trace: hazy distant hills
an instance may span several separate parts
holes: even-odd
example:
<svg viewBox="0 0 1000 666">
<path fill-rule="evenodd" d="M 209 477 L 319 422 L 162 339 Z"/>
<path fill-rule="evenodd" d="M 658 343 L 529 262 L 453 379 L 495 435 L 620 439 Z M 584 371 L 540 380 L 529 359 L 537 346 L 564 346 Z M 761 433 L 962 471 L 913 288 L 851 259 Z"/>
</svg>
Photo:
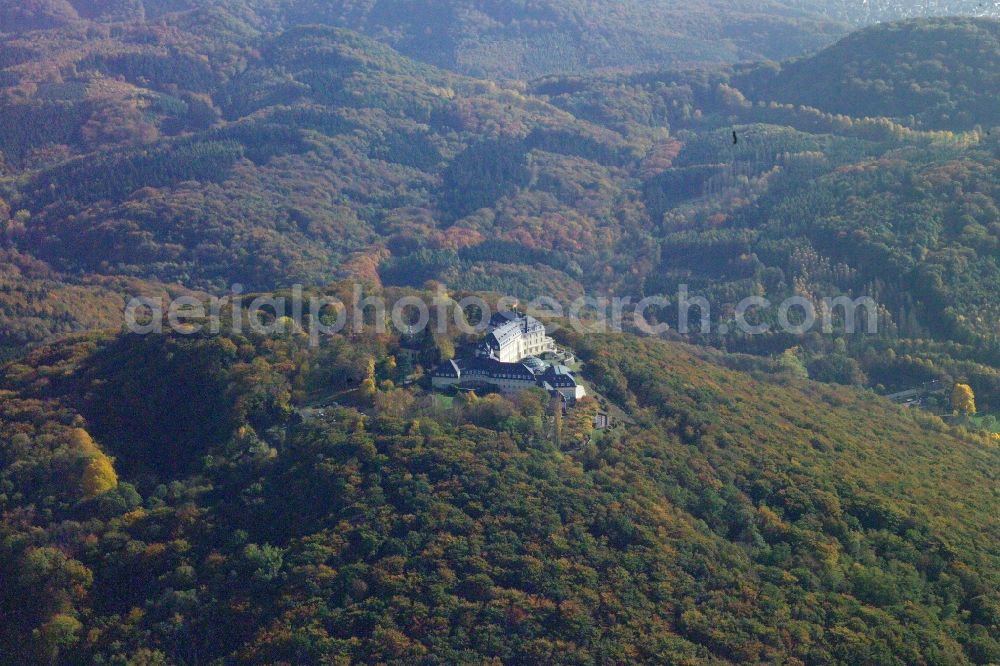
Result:
<svg viewBox="0 0 1000 666">
<path fill-rule="evenodd" d="M 606 69 L 648 69 L 679 64 L 766 59 L 778 60 L 818 50 L 849 32 L 852 26 L 923 15 L 998 15 L 995 3 L 955 0 L 925 3 L 854 0 L 739 0 L 644 1 L 560 0 L 529 2 L 522 0 L 307 0 L 187 0 L 98 2 L 94 0 L 3 0 L 0 4 L 0 32 L 17 32 L 66 26 L 82 20 L 115 21 L 158 21 L 167 14 L 194 9 L 220 9 L 256 28 L 270 31 L 295 24 L 314 23 L 349 28 L 383 41 L 410 57 L 473 76 L 527 78 L 547 74 Z"/>
<path fill-rule="evenodd" d="M 880 25 L 855 33 L 816 55 L 785 63 L 779 70 L 757 69 L 753 75 L 735 79 L 741 90 L 755 98 L 806 105 L 856 117 L 888 116 L 900 119 L 908 125 L 938 129 L 969 128 L 978 123 L 984 125 L 1000 123 L 1000 107 L 995 101 L 1000 86 L 1000 23 L 986 19 L 916 19 L 908 21 Z"/>
<path fill-rule="evenodd" d="M 406 55 L 476 76 L 529 78 L 549 73 L 574 72 L 606 68 L 647 69 L 681 64 L 766 59 L 780 60 L 823 48 L 858 25 L 926 15 L 998 15 L 996 3 L 956 0 L 924 3 L 854 0 L 632 0 L 609 2 L 602 0 L 550 0 L 542 3 L 519 0 L 383 0 L 326 2 L 314 1 L 287 3 L 281 15 L 290 22 L 315 21 L 329 22 L 360 31 L 389 43 Z"/>
<path fill-rule="evenodd" d="M 819 12 L 793 8 L 782 2 L 721 2 L 714 0 L 687 2 L 629 0 L 611 3 L 594 0 L 560 0 L 538 3 L 509 0 L 462 0 L 456 1 L 407 0 L 394 2 L 300 2 L 289 5 L 284 14 L 292 21 L 320 20 L 350 26 L 391 44 L 405 54 L 452 69 L 479 76 L 532 77 L 548 73 L 581 71 L 605 68 L 651 68 L 684 62 L 715 62 L 766 57 L 780 59 L 821 47 L 846 31 L 846 25 L 827 19 Z"/>
<path fill-rule="evenodd" d="M 85 0 L 5 0 L 0 3 L 0 32 L 17 32 L 66 26 L 84 19 L 103 21 L 156 20 L 174 10 L 220 8 L 256 27 L 269 30 L 296 24 L 312 23 L 351 28 L 383 41 L 409 56 L 470 75 L 525 78 L 550 73 L 609 68 L 652 68 L 684 62 L 721 62 L 765 57 L 779 59 L 818 49 L 849 30 L 844 22 L 830 19 L 814 8 L 795 8 L 787 2 L 724 2 L 717 0 L 678 3 L 661 0 L 646 2 L 635 0 L 610 3 L 593 0 L 558 0 L 542 3 L 530 3 L 517 0 L 465 0 L 315 1 L 258 0 L 241 3 L 222 0 L 174 0 L 167 2 L 127 1 L 108 3 Z"/>
</svg>

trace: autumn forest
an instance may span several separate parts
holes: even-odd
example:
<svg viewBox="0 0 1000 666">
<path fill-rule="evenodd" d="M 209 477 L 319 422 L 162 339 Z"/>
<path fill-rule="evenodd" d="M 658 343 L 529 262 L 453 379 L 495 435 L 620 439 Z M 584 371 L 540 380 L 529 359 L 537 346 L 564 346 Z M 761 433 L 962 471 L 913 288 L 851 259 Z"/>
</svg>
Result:
<svg viewBox="0 0 1000 666">
<path fill-rule="evenodd" d="M 852 2 L 645 2 L 551 1 L 0 0 L 0 664 L 615 664 L 1000 665 L 1000 37 L 1000 22 L 978 3 L 944 2 L 934 16 Z M 270 328 L 137 335 L 122 327 L 130 298 L 205 300 L 234 291 L 245 301 L 304 290 L 355 307 L 359 298 L 515 299 L 694 295 L 711 303 L 711 327 L 680 333 L 676 307 L 653 307 L 649 317 L 671 329 L 655 337 L 635 328 L 585 335 L 556 315 L 545 321 L 588 396 L 567 407 L 542 387 L 515 392 L 434 390 L 431 377 L 439 363 L 468 356 L 479 339 L 448 320 L 416 333 L 364 309 L 370 328 L 313 339 L 322 317 L 297 323 L 267 311 Z M 734 325 L 741 298 L 871 299 L 873 331 L 845 329 L 846 310 L 831 331 L 745 333 Z"/>
</svg>

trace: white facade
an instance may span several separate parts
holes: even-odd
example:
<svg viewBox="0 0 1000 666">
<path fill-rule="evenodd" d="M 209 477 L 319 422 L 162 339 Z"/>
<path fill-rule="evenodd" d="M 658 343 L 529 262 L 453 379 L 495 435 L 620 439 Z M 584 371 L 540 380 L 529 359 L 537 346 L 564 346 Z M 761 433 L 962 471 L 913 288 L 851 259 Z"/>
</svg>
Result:
<svg viewBox="0 0 1000 666">
<path fill-rule="evenodd" d="M 454 386 L 472 387 L 486 385 L 506 394 L 514 394 L 535 387 L 563 396 L 571 405 L 587 394 L 566 365 L 546 365 L 533 356 L 556 350 L 554 341 L 546 335 L 544 325 L 534 318 L 516 313 L 499 313 L 492 318 L 489 333 L 477 348 L 475 357 L 443 362 L 432 375 L 432 386 L 437 389 L 445 389 Z"/>
<path fill-rule="evenodd" d="M 432 377 L 432 387 L 441 389 L 456 385 L 485 384 L 493 387 L 503 393 L 514 394 L 536 386 L 538 382 L 533 372 L 523 364 L 515 363 L 504 363 L 492 358 L 478 358 L 465 361 L 448 361 L 437 369 Z"/>
<path fill-rule="evenodd" d="M 543 324 L 532 317 L 515 313 L 501 313 L 494 316 L 487 334 L 477 353 L 482 357 L 490 357 L 505 363 L 516 363 L 530 356 L 537 356 L 546 352 L 554 352 L 556 348 L 553 339 L 548 337 Z"/>
<path fill-rule="evenodd" d="M 537 375 L 537 382 L 548 391 L 556 391 L 564 397 L 572 404 L 587 395 L 585 389 L 575 378 L 567 366 L 556 365 L 547 367 L 545 371 Z"/>
</svg>

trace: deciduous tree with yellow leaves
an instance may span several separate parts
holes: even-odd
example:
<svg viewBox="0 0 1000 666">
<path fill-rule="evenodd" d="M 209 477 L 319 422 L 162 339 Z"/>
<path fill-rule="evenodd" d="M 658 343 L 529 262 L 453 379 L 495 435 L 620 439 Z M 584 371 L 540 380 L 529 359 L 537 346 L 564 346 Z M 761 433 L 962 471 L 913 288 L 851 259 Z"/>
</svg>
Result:
<svg viewBox="0 0 1000 666">
<path fill-rule="evenodd" d="M 80 452 L 86 460 L 81 480 L 82 489 L 86 497 L 91 498 L 96 497 L 116 488 L 118 484 L 118 479 L 111 459 L 100 450 L 88 432 L 81 428 L 75 428 L 70 436 L 72 443 Z"/>
<path fill-rule="evenodd" d="M 969 415 L 975 415 L 977 412 L 973 390 L 969 385 L 958 383 L 953 390 L 951 400 L 953 410 L 957 413 Z"/>
</svg>

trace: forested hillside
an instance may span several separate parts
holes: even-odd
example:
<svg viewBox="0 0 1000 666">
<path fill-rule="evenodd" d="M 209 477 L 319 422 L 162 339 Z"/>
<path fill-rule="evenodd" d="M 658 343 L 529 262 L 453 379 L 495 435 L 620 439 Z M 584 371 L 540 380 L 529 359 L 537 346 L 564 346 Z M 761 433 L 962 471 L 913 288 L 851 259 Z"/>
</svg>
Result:
<svg viewBox="0 0 1000 666">
<path fill-rule="evenodd" d="M 983 438 L 852 390 L 808 383 L 762 361 L 628 336 L 568 339 L 587 361 L 587 378 L 629 414 L 633 424 L 577 438 L 554 424 L 543 393 L 442 402 L 417 387 L 395 388 L 394 340 L 336 338 L 320 353 L 292 337 L 91 337 L 44 349 L 4 371 L 1 388 L 2 488 L 0 638 L 12 663 L 322 663 L 326 661 L 623 663 L 649 659 L 694 664 L 757 663 L 987 664 L 1000 659 L 998 448 Z M 312 391 L 348 382 L 367 365 L 381 387 L 372 394 L 347 394 L 321 418 L 303 421 L 295 409 Z M 177 382 L 193 400 L 176 401 Z"/>
<path fill-rule="evenodd" d="M 776 2 L 373 2 L 0 0 L 0 662 L 16 664 L 595 663 L 1000 664 L 1000 506 L 997 492 L 1000 397 L 1000 123 L 996 104 L 998 23 L 987 19 L 914 20 L 866 29 L 816 54 L 782 62 L 724 63 L 805 54 L 875 16 L 850 3 Z M 329 338 L 319 348 L 288 324 L 271 335 L 120 336 L 122 304 L 132 295 L 218 297 L 238 282 L 251 298 L 302 283 L 310 293 L 418 295 L 437 289 L 484 297 L 675 296 L 682 286 L 711 302 L 711 331 L 668 339 L 561 333 L 559 341 L 579 354 L 592 400 L 563 416 L 545 394 L 440 396 L 428 391 L 428 371 L 471 340 L 452 331 L 426 337 L 414 361 L 400 351 L 399 331 Z M 770 299 L 872 296 L 878 334 L 831 333 L 743 335 L 734 326 L 736 301 L 763 294 Z M 876 396 L 923 386 L 942 387 L 919 409 L 903 410 Z M 617 416 L 615 428 L 595 432 L 590 419 L 600 406 Z M 676 328 L 675 306 L 649 312 Z M 873 2 L 880 17 L 910 10 Z"/>
<path fill-rule="evenodd" d="M 976 125 L 992 126 L 1000 124 L 1000 110 L 995 102 L 995 94 L 1000 84 L 1000 24 L 994 20 L 935 19 L 886 24 L 855 33 L 817 55 L 786 63 L 776 71 L 768 69 L 757 70 L 744 79 L 737 78 L 739 87 L 754 98 L 805 105 L 855 117 L 886 116 L 896 118 L 909 126 L 936 129 L 968 129 Z"/>
<path fill-rule="evenodd" d="M 613 189 L 604 185 L 591 202 L 577 202 L 574 193 L 617 172 L 642 149 L 621 135 L 576 119 L 515 89 L 459 77 L 419 65 L 355 34 L 328 28 L 297 28 L 262 40 L 240 32 L 234 41 L 218 42 L 220 26 L 212 26 L 212 39 L 177 30 L 142 27 L 98 42 L 74 31 L 51 33 L 48 43 L 32 38 L 7 41 L 8 53 L 28 51 L 32 56 L 5 69 L 4 114 L 19 121 L 2 126 L 0 144 L 9 176 L 3 183 L 3 244 L 49 263 L 53 272 L 135 276 L 211 289 L 225 289 L 234 281 L 256 289 L 302 282 L 321 285 L 339 275 L 354 275 L 378 282 L 377 266 L 393 254 L 444 253 L 445 260 L 491 235 L 497 215 L 506 215 L 505 226 L 528 246 L 558 250 L 546 262 L 562 268 L 573 260 L 566 253 L 618 235 L 596 218 L 609 208 Z M 542 170 L 549 172 L 523 204 L 504 205 L 506 212 L 481 213 L 512 197 Z M 522 273 L 513 288 L 523 294 L 550 280 L 551 267 Z M 583 162 L 568 152 L 580 143 L 598 160 Z M 576 221 L 576 229 L 562 229 L 541 213 Z M 530 150 L 551 145 L 556 152 L 540 154 L 536 163 Z M 580 291 L 570 274 L 566 290 Z M 147 39 L 157 45 L 134 47 Z"/>
<path fill-rule="evenodd" d="M 594 0 L 552 0 L 534 4 L 519 0 L 391 0 L 382 2 L 258 0 L 245 3 L 222 0 L 175 0 L 168 2 L 103 3 L 86 0 L 3 0 L 0 4 L 0 32 L 60 27 L 85 19 L 107 22 L 127 20 L 158 20 L 172 12 L 191 10 L 224 10 L 260 30 L 275 31 L 297 24 L 320 24 L 356 30 L 387 43 L 410 57 L 466 74 L 491 77 L 524 78 L 545 74 L 606 68 L 649 69 L 677 63 L 722 62 L 763 58 L 780 59 L 821 48 L 848 31 L 846 23 L 825 17 L 822 6 L 776 0 L 764 2 L 700 0 L 680 4 L 665 0 L 616 2 L 611 4 Z"/>
<path fill-rule="evenodd" d="M 63 27 L 5 39 L 0 52 L 3 114 L 17 122 L 0 125 L 2 245 L 16 260 L 3 269 L 16 288 L 0 292 L 5 318 L 1 343 L 9 349 L 59 333 L 118 323 L 114 306 L 143 279 L 148 289 L 224 291 L 236 281 L 252 291 L 352 277 L 376 284 L 421 286 L 426 280 L 523 297 L 674 294 L 681 283 L 713 300 L 717 324 L 731 318 L 733 304 L 747 295 L 874 296 L 881 305 L 879 338 L 794 340 L 785 336 L 698 336 L 700 342 L 774 356 L 792 347 L 816 379 L 900 390 L 924 381 L 970 382 L 987 408 L 1000 403 L 996 319 L 998 138 L 991 99 L 996 23 L 984 19 L 916 21 L 864 31 L 812 58 L 782 64 L 621 75 L 545 77 L 530 84 L 481 81 L 420 64 L 351 31 L 313 26 L 266 32 L 243 6 L 166 15 L 154 22 L 112 27 L 83 19 Z M 895 90 L 919 88 L 927 107 L 890 95 L 865 94 L 864 81 L 879 81 Z M 71 311 L 52 305 L 54 293 L 78 298 Z M 855 94 L 821 95 L 842 80 Z M 914 64 L 910 51 L 933 54 Z M 858 106 L 884 99 L 883 110 Z"/>
<path fill-rule="evenodd" d="M 528 78 L 548 74 L 605 69 L 656 69 L 672 65 L 787 58 L 818 50 L 850 31 L 851 27 L 920 16 L 998 16 L 996 3 L 977 0 L 938 0 L 932 3 L 853 0 L 691 0 L 681 3 L 664 0 L 602 2 L 597 0 L 548 0 L 534 3 L 521 0 L 338 0 L 321 2 L 293 0 L 131 0 L 111 3 L 92 0 L 0 0 L 0 33 L 62 27 L 83 22 L 160 21 L 179 11 L 223 11 L 258 30 L 274 32 L 297 24 L 320 24 L 351 29 L 383 41 L 410 57 L 466 74 L 485 77 Z"/>
<path fill-rule="evenodd" d="M 638 267 L 640 294 L 676 294 L 681 284 L 708 298 L 721 322 L 731 325 L 732 305 L 747 296 L 797 293 L 813 301 L 831 294 L 871 295 L 880 305 L 881 336 L 833 341 L 823 336 L 699 336 L 700 341 L 772 356 L 791 349 L 815 378 L 902 390 L 925 382 L 970 379 L 992 407 L 997 388 L 998 336 L 995 291 L 998 261 L 997 167 L 1000 154 L 994 107 L 988 105 L 994 71 L 991 48 L 968 51 L 968 37 L 996 34 L 996 22 L 948 19 L 912 22 L 865 31 L 814 57 L 776 67 L 765 65 L 707 74 L 648 74 L 625 77 L 551 77 L 535 82 L 531 90 L 578 117 L 627 132 L 638 124 L 670 124 L 674 141 L 656 146 L 638 166 L 642 202 L 653 229 L 656 263 L 648 270 Z M 869 109 L 851 108 L 850 97 L 833 94 L 812 100 L 819 108 L 781 97 L 782 84 L 794 89 L 793 74 L 804 82 L 796 91 L 835 89 L 847 62 L 874 80 L 880 71 L 916 79 L 921 87 L 950 91 L 947 113 L 900 104 L 893 109 L 891 96 L 857 93 L 857 99 L 886 101 L 879 117 Z M 915 67 L 906 50 L 921 48 L 922 39 L 951 64 L 928 71 Z M 877 65 L 863 55 L 881 53 Z"/>
</svg>

